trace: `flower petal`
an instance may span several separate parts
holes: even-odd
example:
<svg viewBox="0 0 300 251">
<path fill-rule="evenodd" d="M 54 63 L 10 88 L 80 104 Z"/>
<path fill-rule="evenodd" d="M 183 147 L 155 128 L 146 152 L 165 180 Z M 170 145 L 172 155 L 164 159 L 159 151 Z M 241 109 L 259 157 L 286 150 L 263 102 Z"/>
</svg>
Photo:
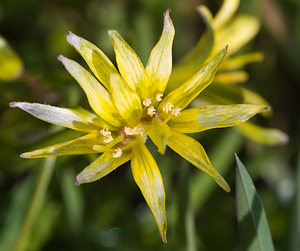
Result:
<svg viewBox="0 0 300 251">
<path fill-rule="evenodd" d="M 69 32 L 66 37 L 67 41 L 78 51 L 85 60 L 92 71 L 95 75 L 105 87 L 109 90 L 110 88 L 110 74 L 113 72 L 117 72 L 117 71 L 112 63 L 106 55 L 97 47 L 93 44 L 86 40 L 70 32 Z"/>
<path fill-rule="evenodd" d="M 263 60 L 264 56 L 265 55 L 261 52 L 251 52 L 253 53 L 249 53 L 236 56 L 228 58 L 223 62 L 219 69 L 222 70 L 233 70 L 242 69 L 246 64 L 260 62 Z"/>
<path fill-rule="evenodd" d="M 92 108 L 100 117 L 112 125 L 118 127 L 122 125 L 118 119 L 118 114 L 111 100 L 110 94 L 107 91 L 93 76 L 78 63 L 65 57 L 61 55 L 58 58 L 64 65 L 67 70 L 77 81 L 85 92 Z"/>
<path fill-rule="evenodd" d="M 116 130 L 119 128 L 113 127 L 113 126 L 109 124 L 101 118 L 93 113 L 90 112 L 80 107 L 76 107 L 78 108 L 69 108 L 70 111 L 77 115 L 81 118 L 89 123 L 90 123 L 99 127 L 100 128 L 106 128 L 110 130 Z"/>
<path fill-rule="evenodd" d="M 166 237 L 167 225 L 165 205 L 165 193 L 162 178 L 160 172 L 156 163 L 154 159 L 142 141 L 138 142 L 134 149 L 132 158 L 131 163 L 131 167 L 133 176 L 136 183 L 139 187 L 152 213 L 155 220 L 161 236 L 164 242 L 167 242 Z"/>
<path fill-rule="evenodd" d="M 36 103 L 18 102 L 11 102 L 9 107 L 17 107 L 21 109 L 42 120 L 58 125 L 85 132 L 98 131 L 99 127 L 95 125 L 89 123 L 69 109 L 56 107 L 48 105 L 40 104 Z"/>
<path fill-rule="evenodd" d="M 212 15 L 209 9 L 203 5 L 197 6 L 197 10 L 202 17 L 205 23 L 207 29 L 194 48 L 172 69 L 172 73 L 167 86 L 166 91 L 168 93 L 179 87 L 183 83 L 186 81 L 197 72 L 210 54 L 212 48 L 214 43 L 214 31 L 211 24 L 212 20 Z"/>
<path fill-rule="evenodd" d="M 152 81 L 153 87 L 155 93 L 164 93 L 165 89 L 171 73 L 172 67 L 172 47 L 175 31 L 172 21 L 169 15 L 170 10 L 167 10 L 164 15 L 164 26 L 162 34 L 160 39 L 156 45 L 152 50 L 146 67 L 146 71 L 148 75 Z"/>
<path fill-rule="evenodd" d="M 117 31 L 112 30 L 108 31 L 108 32 L 114 48 L 116 56 L 116 60 L 118 65 L 118 68 L 122 76 L 131 89 L 136 90 L 140 96 L 142 100 L 149 98 L 152 93 L 151 88 L 152 88 L 151 83 L 139 58 L 134 51 L 125 41 Z"/>
<path fill-rule="evenodd" d="M 213 25 L 215 29 L 221 28 L 224 25 L 231 19 L 236 12 L 238 8 L 240 0 L 224 0 L 222 5 L 220 9 L 216 15 L 213 22 Z"/>
<path fill-rule="evenodd" d="M 164 106 L 168 103 L 173 103 L 174 107 L 178 107 L 182 109 L 186 107 L 193 99 L 199 95 L 201 91 L 205 88 L 211 83 L 218 68 L 218 67 L 226 55 L 227 45 L 213 58 L 204 66 L 201 69 L 201 70 L 192 77 L 186 82 L 176 89 L 167 95 L 160 104 L 159 111 L 162 112 Z"/>
<path fill-rule="evenodd" d="M 153 142 L 158 148 L 158 152 L 162 154 L 164 154 L 166 147 L 167 138 L 171 136 L 171 132 L 169 126 L 164 122 L 159 122 L 155 117 L 151 123 L 145 122 L 142 125 L 145 129 L 146 134 L 150 137 Z"/>
<path fill-rule="evenodd" d="M 23 158 L 36 158 L 51 157 L 67 155 L 76 155 L 94 153 L 98 152 L 93 149 L 94 144 L 95 145 L 100 143 L 98 142 L 102 142 L 102 141 L 103 136 L 98 133 L 92 133 L 85 135 L 74 140 L 69 141 L 57 144 L 47 147 L 29 152 L 24 153 L 20 155 Z"/>
<path fill-rule="evenodd" d="M 211 51 L 211 55 L 213 55 L 222 48 L 226 43 L 230 45 L 228 52 L 228 56 L 239 50 L 243 46 L 251 40 L 252 40 L 254 36 L 258 33 L 260 26 L 259 21 L 256 17 L 247 15 L 240 15 L 233 20 L 230 24 L 215 33 L 215 42 L 213 50 Z"/>
<path fill-rule="evenodd" d="M 244 104 L 237 105 L 217 105 L 203 106 L 195 108 L 188 109 L 181 112 L 177 117 L 173 117 L 168 123 L 171 128 L 179 132 L 184 133 L 194 133 L 199 132 L 210 129 L 217 128 L 227 127 L 236 125 L 244 122 L 249 119 L 256 114 L 262 112 L 268 111 L 269 107 L 264 105 Z"/>
<path fill-rule="evenodd" d="M 131 156 L 131 150 L 129 150 L 123 151 L 121 156 L 116 158 L 113 157 L 113 153 L 114 151 L 115 150 L 111 149 L 105 152 L 98 158 L 88 166 L 80 173 L 77 175 L 76 180 L 76 184 L 81 185 L 79 184 L 86 183 L 87 183 L 95 181 L 105 176 L 114 170 L 121 165 L 125 163 L 130 160 Z"/>
<path fill-rule="evenodd" d="M 136 124 L 140 119 L 142 115 L 142 107 L 140 99 L 137 93 L 129 88 L 125 83 L 121 76 L 118 74 L 112 73 L 111 78 L 111 92 L 115 106 L 117 109 L 119 113 L 130 126 L 134 127 Z"/>
<path fill-rule="evenodd" d="M 214 79 L 214 82 L 224 84 L 233 84 L 246 82 L 248 80 L 249 76 L 247 72 L 242 70 L 235 70 L 237 71 L 233 71 L 217 73 Z"/>
<path fill-rule="evenodd" d="M 269 145 L 271 146 L 284 144 L 288 143 L 289 139 L 289 136 L 283 132 L 278 129 L 260 127 L 260 126 L 259 126 L 249 122 L 242 124 L 235 127 L 238 131 L 248 138 L 260 144 Z"/>
<path fill-rule="evenodd" d="M 181 133 L 175 132 L 177 131 L 172 131 L 172 136 L 168 138 L 167 142 L 168 146 L 188 161 L 214 179 L 218 185 L 222 187 L 225 191 L 230 192 L 230 187 L 223 178 L 213 166 L 210 161 L 205 151 L 199 142 L 188 136 Z"/>
</svg>

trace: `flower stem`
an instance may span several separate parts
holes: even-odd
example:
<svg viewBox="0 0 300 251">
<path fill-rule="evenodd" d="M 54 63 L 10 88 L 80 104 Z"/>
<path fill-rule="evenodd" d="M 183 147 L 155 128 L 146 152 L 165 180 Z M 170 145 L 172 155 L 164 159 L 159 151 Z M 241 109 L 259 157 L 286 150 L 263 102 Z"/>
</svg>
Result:
<svg viewBox="0 0 300 251">
<path fill-rule="evenodd" d="M 196 229 L 195 225 L 194 212 L 192 206 L 190 202 L 189 175 L 189 170 L 190 168 L 186 161 L 181 165 L 182 171 L 181 169 L 180 182 L 180 188 L 181 193 L 179 201 L 180 205 L 179 206 L 180 217 L 183 221 L 181 223 L 184 229 L 184 233 L 181 233 L 184 235 L 183 242 L 184 249 L 188 251 L 195 251 L 197 250 L 196 239 Z"/>
<path fill-rule="evenodd" d="M 27 214 L 20 232 L 20 234 L 16 242 L 15 251 L 21 251 L 28 250 L 28 246 L 31 235 L 32 229 L 34 225 L 37 216 L 43 203 L 48 186 L 54 169 L 55 163 L 56 158 L 46 158 L 44 165 L 41 169 L 38 178 L 37 182 Z"/>
</svg>

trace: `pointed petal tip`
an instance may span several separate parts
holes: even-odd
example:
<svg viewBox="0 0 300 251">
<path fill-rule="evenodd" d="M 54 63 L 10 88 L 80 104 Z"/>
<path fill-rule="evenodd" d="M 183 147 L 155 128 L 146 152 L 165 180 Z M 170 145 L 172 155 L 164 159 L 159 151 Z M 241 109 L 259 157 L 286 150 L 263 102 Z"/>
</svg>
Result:
<svg viewBox="0 0 300 251">
<path fill-rule="evenodd" d="M 9 105 L 12 109 L 13 108 L 18 107 L 17 103 L 19 102 L 10 102 Z"/>
<path fill-rule="evenodd" d="M 21 156 L 19 157 L 23 158 L 27 158 L 27 157 L 26 153 L 23 153 L 19 155 Z"/>
<path fill-rule="evenodd" d="M 167 18 L 169 18 L 169 15 L 171 11 L 172 10 L 168 9 L 164 12 L 164 17 Z"/>
<path fill-rule="evenodd" d="M 81 48 L 80 47 L 80 38 L 76 35 L 73 33 L 69 31 L 66 35 L 66 39 L 68 43 L 77 49 Z"/>
<path fill-rule="evenodd" d="M 75 184 L 76 186 L 80 186 L 81 184 L 79 180 L 78 175 L 75 179 Z"/>
<path fill-rule="evenodd" d="M 58 55 L 57 59 L 63 63 L 63 61 L 67 58 L 65 57 L 64 56 L 60 54 L 61 55 Z"/>
<path fill-rule="evenodd" d="M 166 235 L 165 233 L 163 237 L 162 235 L 162 239 L 165 244 L 167 244 L 167 240 Z"/>
<path fill-rule="evenodd" d="M 265 105 L 264 107 L 264 111 L 262 112 L 266 112 L 271 110 L 271 108 L 269 106 Z"/>
<path fill-rule="evenodd" d="M 115 30 L 109 30 L 107 31 L 109 35 L 110 36 L 111 36 L 116 33 L 118 32 Z"/>
</svg>

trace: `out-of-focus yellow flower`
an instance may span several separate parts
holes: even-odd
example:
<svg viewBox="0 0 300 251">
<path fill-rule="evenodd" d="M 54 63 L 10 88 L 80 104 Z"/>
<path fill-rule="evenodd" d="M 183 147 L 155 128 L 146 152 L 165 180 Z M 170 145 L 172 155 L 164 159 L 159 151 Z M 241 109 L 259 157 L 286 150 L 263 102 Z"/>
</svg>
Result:
<svg viewBox="0 0 300 251">
<path fill-rule="evenodd" d="M 0 81 L 10 81 L 20 76 L 23 71 L 23 64 L 19 57 L 10 46 L 4 38 L 0 35 Z"/>
<path fill-rule="evenodd" d="M 219 66 L 226 55 L 227 47 L 222 49 L 189 79 L 166 96 L 164 94 L 172 69 L 172 45 L 175 31 L 167 10 L 164 19 L 164 28 L 160 39 L 151 53 L 147 64 L 145 68 L 132 48 L 126 43 L 117 31 L 112 30 L 108 32 L 114 47 L 118 70 L 114 66 L 101 50 L 91 43 L 72 33 L 67 34 L 67 41 L 78 51 L 88 64 L 95 77 L 76 62 L 63 56 L 58 57 L 68 71 L 77 81 L 85 92 L 92 108 L 97 115 L 82 109 L 72 109 L 60 108 L 42 104 L 19 102 L 10 103 L 10 107 L 18 107 L 42 120 L 86 133 L 83 137 L 30 152 L 24 153 L 20 157 L 33 158 L 92 153 L 103 153 L 76 177 L 76 183 L 80 184 L 95 181 L 106 175 L 127 161 L 131 161 L 131 168 L 134 180 L 139 187 L 154 217 L 163 241 L 166 242 L 167 225 L 165 207 L 165 193 L 162 179 L 158 166 L 145 144 L 148 136 L 163 155 L 167 145 L 177 153 L 210 176 L 226 191 L 230 190 L 228 184 L 213 166 L 200 143 L 184 133 L 200 132 L 208 129 L 232 126 L 244 122 L 256 114 L 268 110 L 269 106 L 249 104 L 204 106 L 196 108 L 185 109 L 196 96 L 211 83 Z"/>
<path fill-rule="evenodd" d="M 234 84 L 246 82 L 248 79 L 248 73 L 243 69 L 246 64 L 261 61 L 264 55 L 260 52 L 253 52 L 245 54 L 235 54 L 246 44 L 253 39 L 258 32 L 260 27 L 259 20 L 253 16 L 241 14 L 235 16 L 240 0 L 224 0 L 223 4 L 217 14 L 213 17 L 210 11 L 204 6 L 198 6 L 197 10 L 204 20 L 207 27 L 207 29 L 193 50 L 186 55 L 173 69 L 167 90 L 168 93 L 192 76 L 198 69 L 209 61 L 215 53 L 221 49 L 225 43 L 229 45 L 227 56 L 224 61 L 220 66 L 212 84 L 197 98 L 193 105 L 197 106 L 205 104 L 223 104 L 244 103 L 261 104 L 270 105 L 265 99 L 258 94 L 250 90 Z M 288 142 L 288 136 L 284 133 L 277 129 L 268 129 L 247 122 L 241 127 L 236 127 L 243 135 L 261 144 L 272 145 L 282 144 Z M 271 110 L 263 115 L 267 117 L 271 115 Z"/>
</svg>

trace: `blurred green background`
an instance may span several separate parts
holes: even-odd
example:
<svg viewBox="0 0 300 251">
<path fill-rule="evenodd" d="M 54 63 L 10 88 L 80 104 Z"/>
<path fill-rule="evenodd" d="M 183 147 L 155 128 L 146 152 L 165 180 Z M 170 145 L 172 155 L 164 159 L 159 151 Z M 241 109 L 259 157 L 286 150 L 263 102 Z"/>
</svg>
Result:
<svg viewBox="0 0 300 251">
<path fill-rule="evenodd" d="M 85 94 L 58 61 L 57 56 L 62 54 L 86 65 L 77 53 L 65 40 L 65 35 L 69 30 L 99 46 L 110 58 L 114 59 L 113 49 L 106 30 L 117 29 L 135 50 L 144 64 L 162 31 L 163 13 L 168 8 L 172 10 L 171 15 L 176 31 L 173 52 L 175 62 L 184 56 L 198 41 L 205 28 L 203 21 L 194 9 L 200 4 L 206 4 L 214 14 L 220 8 L 221 0 L 200 1 L 194 0 L 122 0 L 88 0 L 84 1 L 74 0 L 0 0 L 0 33 L 19 56 L 24 66 L 24 71 L 16 80 L 0 81 L 0 164 L 0 250 L 192 250 L 189 231 L 194 232 L 197 250 L 239 250 L 240 246 L 236 218 L 234 183 L 235 170 L 234 153 L 238 153 L 252 177 L 264 204 L 276 250 L 296 250 L 294 242 L 300 239 L 300 209 L 299 174 L 296 180 L 297 160 L 299 155 L 300 111 L 300 2 L 296 0 L 286 0 L 242 1 L 238 12 L 258 16 L 262 26 L 256 38 L 239 52 L 262 51 L 265 57 L 263 62 L 248 65 L 246 69 L 250 75 L 249 81 L 243 85 L 259 93 L 269 101 L 273 108 L 274 115 L 268 119 L 260 117 L 257 121 L 262 125 L 281 129 L 290 136 L 289 144 L 278 146 L 263 146 L 246 139 L 232 129 L 219 129 L 201 133 L 199 138 L 216 168 L 222 173 L 232 188 L 232 192 L 228 194 L 215 185 L 213 180 L 191 167 L 168 149 L 165 156 L 159 155 L 151 144 L 148 144 L 161 170 L 167 195 L 168 243 L 163 245 L 150 212 L 132 178 L 129 165 L 125 164 L 116 171 L 99 181 L 77 187 L 74 183 L 75 175 L 97 157 L 96 155 L 61 157 L 54 159 L 20 159 L 20 153 L 73 138 L 76 132 L 45 123 L 20 110 L 12 110 L 7 103 L 14 101 L 21 101 L 45 103 L 62 107 L 88 106 Z M 190 201 L 187 195 L 186 187 L 190 187 Z M 185 183 L 184 175 L 189 176 L 189 184 Z M 44 167 L 48 169 L 47 173 L 40 172 Z"/>
</svg>

